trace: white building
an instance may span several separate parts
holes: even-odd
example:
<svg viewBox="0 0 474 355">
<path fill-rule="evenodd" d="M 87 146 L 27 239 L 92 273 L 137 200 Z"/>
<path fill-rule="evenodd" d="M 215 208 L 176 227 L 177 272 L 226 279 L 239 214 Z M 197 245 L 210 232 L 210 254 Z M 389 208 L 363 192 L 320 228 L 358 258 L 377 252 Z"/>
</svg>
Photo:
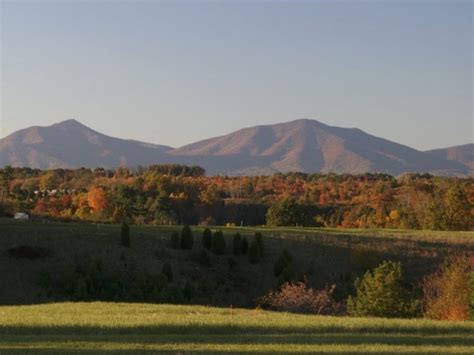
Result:
<svg viewBox="0 0 474 355">
<path fill-rule="evenodd" d="M 30 218 L 29 217 L 27 213 L 19 212 L 14 214 L 14 219 L 22 220 L 26 220 Z"/>
</svg>

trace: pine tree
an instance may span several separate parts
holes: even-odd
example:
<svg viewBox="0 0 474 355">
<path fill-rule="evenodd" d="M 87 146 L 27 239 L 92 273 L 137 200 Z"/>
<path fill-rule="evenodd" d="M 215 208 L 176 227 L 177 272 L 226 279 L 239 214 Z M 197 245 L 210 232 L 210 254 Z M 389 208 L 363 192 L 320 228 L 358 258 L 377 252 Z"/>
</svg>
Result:
<svg viewBox="0 0 474 355">
<path fill-rule="evenodd" d="M 189 226 L 185 226 L 182 228 L 181 235 L 181 239 L 180 243 L 181 249 L 188 249 L 188 250 L 192 249 L 193 245 L 193 235 L 191 230 Z"/>
<path fill-rule="evenodd" d="M 260 248 L 256 240 L 253 240 L 250 244 L 248 251 L 248 258 L 250 263 L 253 264 L 257 264 L 260 260 L 261 256 L 260 252 Z"/>
<path fill-rule="evenodd" d="M 169 283 L 173 281 L 173 274 L 171 265 L 168 262 L 163 265 L 162 272 L 166 277 Z"/>
<path fill-rule="evenodd" d="M 205 249 L 209 250 L 211 249 L 212 241 L 212 233 L 210 229 L 209 228 L 205 228 L 202 235 L 202 245 Z"/>
<path fill-rule="evenodd" d="M 124 221 L 123 220 L 121 227 L 121 242 L 122 246 L 126 247 L 130 247 L 131 243 L 130 238 L 130 229 L 128 224 Z"/>
<path fill-rule="evenodd" d="M 223 254 L 225 250 L 225 246 L 226 248 L 224 237 L 222 231 L 216 231 L 213 236 L 211 248 L 211 251 L 215 254 Z"/>
<path fill-rule="evenodd" d="M 255 232 L 255 241 L 257 242 L 259 253 L 260 258 L 263 258 L 264 256 L 264 246 L 263 237 L 262 233 L 258 232 Z"/>
<path fill-rule="evenodd" d="M 237 256 L 238 255 L 240 255 L 242 251 L 242 239 L 240 233 L 236 233 L 233 238 L 233 254 Z"/>
<path fill-rule="evenodd" d="M 248 253 L 248 249 L 249 245 L 248 244 L 248 240 L 246 236 L 244 236 L 243 238 L 242 236 L 241 247 L 241 254 L 246 255 Z"/>
<path fill-rule="evenodd" d="M 403 270 L 400 262 L 385 261 L 372 271 L 366 272 L 362 279 L 358 278 L 355 282 L 356 295 L 354 297 L 350 296 L 347 301 L 348 313 L 355 316 L 396 317 L 406 317 L 412 315 L 414 311 L 414 303 L 410 299 L 409 292 L 405 289 L 404 284 Z"/>
</svg>

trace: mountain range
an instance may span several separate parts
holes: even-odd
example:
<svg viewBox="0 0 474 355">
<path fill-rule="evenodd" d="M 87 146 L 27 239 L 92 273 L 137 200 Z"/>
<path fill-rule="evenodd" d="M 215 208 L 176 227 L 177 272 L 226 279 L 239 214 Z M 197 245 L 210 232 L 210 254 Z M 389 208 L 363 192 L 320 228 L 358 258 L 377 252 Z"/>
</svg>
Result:
<svg viewBox="0 0 474 355">
<path fill-rule="evenodd" d="M 44 169 L 62 168 L 131 166 L 172 163 L 199 165 L 206 169 L 207 174 L 252 175 L 294 171 L 313 173 L 317 172 L 326 173 L 330 172 L 358 174 L 368 172 L 377 172 L 395 175 L 418 172 L 439 175 L 474 176 L 474 144 L 469 144 L 424 152 L 364 132 L 356 128 L 342 128 L 327 125 L 315 120 L 303 119 L 272 125 L 263 125 L 242 129 L 226 135 L 201 141 L 178 148 L 110 137 L 94 130 L 72 119 L 45 127 L 35 126 L 17 131 L 0 140 L 0 166 L 10 165 Z"/>
</svg>

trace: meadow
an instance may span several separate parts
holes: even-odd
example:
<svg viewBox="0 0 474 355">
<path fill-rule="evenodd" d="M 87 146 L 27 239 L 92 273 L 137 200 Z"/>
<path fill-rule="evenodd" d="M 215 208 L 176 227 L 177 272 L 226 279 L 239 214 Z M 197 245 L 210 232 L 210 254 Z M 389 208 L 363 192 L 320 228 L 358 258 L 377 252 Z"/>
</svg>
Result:
<svg viewBox="0 0 474 355">
<path fill-rule="evenodd" d="M 202 227 L 193 227 L 194 245 L 192 250 L 177 250 L 170 247 L 170 236 L 182 227 L 144 226 L 131 226 L 131 248 L 120 245 L 120 225 L 0 219 L 0 353 L 68 353 L 73 352 L 151 353 L 155 352 L 250 353 L 281 352 L 312 353 L 373 353 L 472 354 L 474 350 L 474 321 L 450 322 L 415 319 L 356 318 L 294 314 L 261 310 L 256 299 L 278 285 L 272 270 L 274 263 L 283 250 L 290 250 L 294 258 L 295 277 L 305 276 L 312 287 L 321 287 L 334 281 L 340 289 L 339 297 L 346 298 L 354 279 L 373 263 L 385 259 L 403 261 L 409 280 L 416 280 L 433 270 L 445 257 L 462 252 L 474 253 L 474 232 L 444 232 L 396 230 L 326 229 L 322 228 L 212 227 L 225 233 L 226 249 L 222 256 L 209 253 L 206 265 L 196 256 L 202 251 L 201 240 Z M 125 282 L 134 281 L 144 274 L 161 273 L 164 262 L 172 265 L 174 278 L 170 285 L 179 288 L 190 279 L 196 289 L 192 299 L 172 299 L 174 304 L 158 301 L 137 301 L 141 297 L 134 294 L 112 298 L 98 293 L 83 294 L 60 292 L 56 286 L 65 275 L 77 279 L 76 269 L 89 269 L 91 265 L 98 265 L 103 274 L 134 272 L 126 276 Z M 250 264 L 246 255 L 233 256 L 231 246 L 232 235 L 238 232 L 250 239 L 257 230 L 264 234 L 265 256 L 257 265 Z M 25 246 L 44 251 L 44 255 L 32 258 L 10 253 L 16 248 Z M 87 277 L 98 278 L 97 270 Z M 45 274 L 51 282 L 45 285 Z"/>
<path fill-rule="evenodd" d="M 41 354 L 85 352 L 140 353 L 164 352 L 241 353 L 263 353 L 268 352 L 382 354 L 412 353 L 423 354 L 472 354 L 474 350 L 474 322 L 448 322 L 419 319 L 415 320 L 314 316 L 272 312 L 255 309 L 214 308 L 202 306 L 164 305 L 125 303 L 79 302 L 24 306 L 0 306 L 0 353 L 36 353 Z"/>
</svg>

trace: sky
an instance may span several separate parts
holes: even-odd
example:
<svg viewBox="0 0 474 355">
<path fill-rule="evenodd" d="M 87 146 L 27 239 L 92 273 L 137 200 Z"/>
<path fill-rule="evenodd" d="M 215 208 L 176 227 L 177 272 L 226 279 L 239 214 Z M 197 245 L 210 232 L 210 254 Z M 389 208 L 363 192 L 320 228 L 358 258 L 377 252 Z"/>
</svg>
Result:
<svg viewBox="0 0 474 355">
<path fill-rule="evenodd" d="M 118 1 L 110 0 L 82 1 L 0 0 L 1 62 L 0 138 L 31 125 L 47 125 L 73 118 L 105 134 L 176 147 L 250 126 L 310 118 L 334 126 L 359 128 L 369 133 L 423 150 L 474 142 L 473 105 L 473 1 L 392 1 L 388 0 L 368 1 Z"/>
</svg>

